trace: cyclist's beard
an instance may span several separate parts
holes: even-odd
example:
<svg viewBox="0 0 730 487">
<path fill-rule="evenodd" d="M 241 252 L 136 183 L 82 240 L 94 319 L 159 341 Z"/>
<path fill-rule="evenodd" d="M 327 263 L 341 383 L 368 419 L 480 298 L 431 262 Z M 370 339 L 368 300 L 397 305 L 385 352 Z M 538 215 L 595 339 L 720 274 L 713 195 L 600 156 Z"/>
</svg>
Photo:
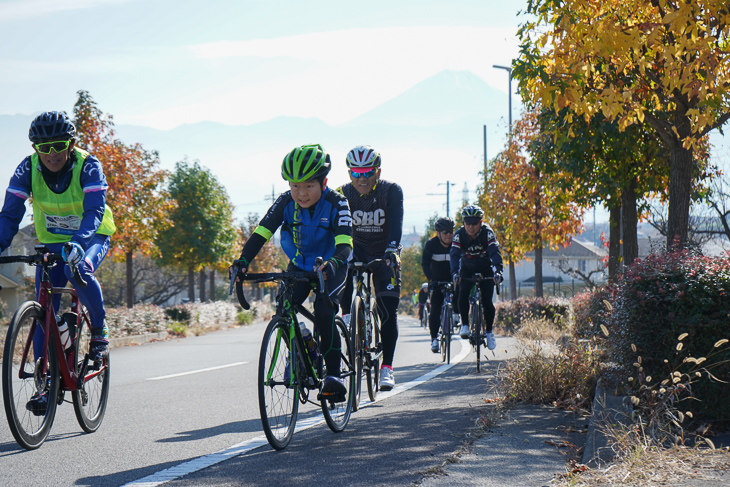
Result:
<svg viewBox="0 0 730 487">
<path fill-rule="evenodd" d="M 440 242 L 445 248 L 447 248 L 451 246 L 451 243 L 448 243 L 448 244 L 445 242 L 444 241 L 440 235 L 437 235 Z"/>
</svg>

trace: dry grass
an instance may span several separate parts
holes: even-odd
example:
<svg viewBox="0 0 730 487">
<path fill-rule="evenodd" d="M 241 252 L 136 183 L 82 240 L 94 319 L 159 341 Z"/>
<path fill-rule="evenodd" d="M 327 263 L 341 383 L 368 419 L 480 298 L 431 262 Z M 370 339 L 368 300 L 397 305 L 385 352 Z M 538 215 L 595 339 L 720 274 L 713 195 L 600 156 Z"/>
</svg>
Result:
<svg viewBox="0 0 730 487">
<path fill-rule="evenodd" d="M 611 464 L 604 468 L 590 469 L 580 466 L 570 473 L 554 480 L 550 485 L 561 486 L 631 485 L 638 486 L 663 486 L 710 485 L 717 486 L 730 484 L 730 453 L 729 449 L 693 448 L 676 446 L 671 448 L 645 447 L 637 446 L 632 455 Z"/>
</svg>

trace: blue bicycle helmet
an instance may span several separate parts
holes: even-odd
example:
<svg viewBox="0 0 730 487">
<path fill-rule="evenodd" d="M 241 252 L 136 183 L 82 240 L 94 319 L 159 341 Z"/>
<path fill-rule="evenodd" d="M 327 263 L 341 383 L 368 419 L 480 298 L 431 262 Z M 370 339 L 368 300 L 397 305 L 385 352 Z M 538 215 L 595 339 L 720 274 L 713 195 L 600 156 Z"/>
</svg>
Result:
<svg viewBox="0 0 730 487">
<path fill-rule="evenodd" d="M 73 139 L 76 135 L 76 129 L 74 125 L 68 117 L 64 113 L 55 111 L 49 111 L 37 116 L 30 125 L 29 136 L 30 141 L 35 144 L 52 141 Z"/>
</svg>

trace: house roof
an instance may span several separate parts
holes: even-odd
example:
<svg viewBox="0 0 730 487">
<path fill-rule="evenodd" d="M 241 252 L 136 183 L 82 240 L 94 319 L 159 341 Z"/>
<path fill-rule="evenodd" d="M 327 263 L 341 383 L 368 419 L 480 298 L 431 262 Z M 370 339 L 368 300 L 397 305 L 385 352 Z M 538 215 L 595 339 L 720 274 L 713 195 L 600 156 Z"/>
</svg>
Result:
<svg viewBox="0 0 730 487">
<path fill-rule="evenodd" d="M 608 251 L 604 248 L 598 247 L 589 242 L 580 240 L 573 238 L 569 246 L 555 250 L 548 248 L 543 249 L 543 258 L 575 258 L 602 259 L 608 255 Z M 530 258 L 534 258 L 534 251 L 531 251 L 526 254 Z"/>
</svg>

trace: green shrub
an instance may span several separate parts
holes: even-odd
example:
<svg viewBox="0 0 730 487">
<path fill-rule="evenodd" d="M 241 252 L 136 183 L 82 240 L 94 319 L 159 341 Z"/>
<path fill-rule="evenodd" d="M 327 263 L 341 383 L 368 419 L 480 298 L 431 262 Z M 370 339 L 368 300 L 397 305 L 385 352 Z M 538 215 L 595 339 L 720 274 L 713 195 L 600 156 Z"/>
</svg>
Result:
<svg viewBox="0 0 730 487">
<path fill-rule="evenodd" d="M 185 333 L 188 327 L 186 324 L 178 321 L 173 321 L 168 324 L 168 330 L 172 335 L 181 336 L 185 336 Z"/>
<path fill-rule="evenodd" d="M 177 307 L 171 307 L 164 310 L 166 316 L 171 320 L 176 321 L 189 322 L 191 317 L 190 312 L 187 308 L 181 306 Z"/>
<path fill-rule="evenodd" d="M 523 326 L 526 321 L 535 318 L 543 318 L 555 324 L 558 329 L 565 329 L 569 323 L 571 318 L 571 304 L 569 300 L 562 298 L 544 298 L 522 297 L 512 301 L 497 303 L 496 310 L 495 324 L 507 332 L 511 334 Z"/>
<path fill-rule="evenodd" d="M 730 424 L 730 385 L 708 378 L 709 372 L 722 381 L 730 381 L 730 349 L 718 350 L 715 346 L 720 339 L 730 338 L 730 263 L 728 257 L 700 257 L 683 251 L 668 254 L 652 255 L 631 265 L 615 283 L 615 296 L 612 302 L 613 311 L 608 320 L 606 346 L 610 357 L 627 370 L 635 368 L 637 354 L 642 358 L 640 365 L 642 373 L 659 381 L 673 380 L 677 373 L 682 374 L 699 372 L 705 379 L 692 383 L 692 395 L 699 401 L 693 401 L 690 408 L 696 420 L 714 420 Z M 698 360 L 706 357 L 709 352 L 715 353 L 699 370 L 690 358 Z"/>
<path fill-rule="evenodd" d="M 243 310 L 237 313 L 237 323 L 247 325 L 253 323 L 256 314 L 254 310 Z"/>
</svg>

